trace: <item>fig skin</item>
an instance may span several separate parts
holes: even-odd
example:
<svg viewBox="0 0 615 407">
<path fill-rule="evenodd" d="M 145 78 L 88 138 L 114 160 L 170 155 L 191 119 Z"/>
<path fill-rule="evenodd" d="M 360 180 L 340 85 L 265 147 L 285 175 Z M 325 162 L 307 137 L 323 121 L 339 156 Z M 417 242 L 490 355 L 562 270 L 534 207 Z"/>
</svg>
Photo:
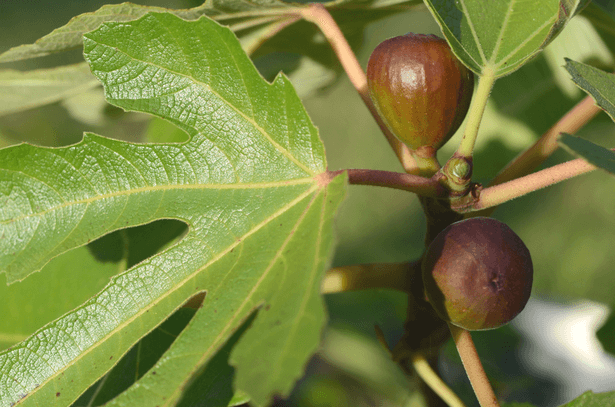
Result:
<svg viewBox="0 0 615 407">
<path fill-rule="evenodd" d="M 474 74 L 455 57 L 446 41 L 434 35 L 429 35 L 409 33 L 403 36 L 394 37 L 384 41 L 375 48 L 368 61 L 367 74 L 369 94 L 379 114 L 390 130 L 411 149 L 415 150 L 423 146 L 429 146 L 437 150 L 453 136 L 465 117 L 471 101 L 474 83 Z"/>
<path fill-rule="evenodd" d="M 476 217 L 453 223 L 437 235 L 426 251 L 422 265 L 423 280 L 426 296 L 440 318 L 467 330 L 483 330 L 497 328 L 509 322 L 522 311 L 530 297 L 533 279 L 533 267 L 529 251 L 520 238 L 505 224 L 492 218 Z"/>
</svg>

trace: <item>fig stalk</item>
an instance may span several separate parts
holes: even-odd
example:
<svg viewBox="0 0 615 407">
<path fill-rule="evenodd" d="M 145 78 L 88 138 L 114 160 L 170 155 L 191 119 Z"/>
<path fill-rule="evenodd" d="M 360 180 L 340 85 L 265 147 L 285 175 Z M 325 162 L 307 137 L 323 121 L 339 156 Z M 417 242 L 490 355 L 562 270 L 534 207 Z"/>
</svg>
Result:
<svg viewBox="0 0 615 407">
<path fill-rule="evenodd" d="M 477 398 L 481 407 L 500 407 L 499 403 L 483 367 L 473 342 L 470 332 L 464 329 L 449 323 L 449 327 L 454 341 L 461 358 L 462 362 Z"/>
</svg>

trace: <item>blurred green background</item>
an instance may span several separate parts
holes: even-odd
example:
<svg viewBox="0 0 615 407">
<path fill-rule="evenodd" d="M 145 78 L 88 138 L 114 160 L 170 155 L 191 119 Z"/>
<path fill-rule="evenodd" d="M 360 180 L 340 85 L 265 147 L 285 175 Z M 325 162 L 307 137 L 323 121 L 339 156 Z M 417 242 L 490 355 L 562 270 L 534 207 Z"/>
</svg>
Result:
<svg viewBox="0 0 615 407">
<path fill-rule="evenodd" d="M 540 309 L 543 300 L 567 305 L 586 299 L 613 306 L 615 275 L 615 178 L 599 170 L 502 205 L 493 216 L 505 222 L 522 237 L 532 254 L 535 268 L 534 296 Z M 374 324 L 381 326 L 390 345 L 400 339 L 405 312 L 405 297 L 399 293 L 378 290 L 326 296 L 331 320 L 320 352 L 308 366 L 309 375 L 300 383 L 290 400 L 279 404 L 306 406 L 424 405 L 416 391 L 416 381 L 406 379 L 375 341 Z M 529 145 L 584 96 L 572 83 L 563 69 L 563 55 L 611 70 L 614 63 L 608 48 L 587 22 L 577 17 L 553 44 L 524 68 L 497 82 L 481 128 L 475 159 L 475 181 L 487 183 L 509 160 Z M 379 188 L 352 186 L 336 221 L 337 245 L 333 265 L 375 262 L 396 262 L 416 259 L 422 253 L 425 224 L 417 199 L 411 194 Z M 362 168 L 402 171 L 383 136 L 347 79 L 343 76 L 324 90 L 304 95 L 304 102 L 326 145 L 329 169 Z M 67 145 L 79 141 L 84 130 L 123 140 L 141 141 L 150 118 L 138 113 L 125 113 L 114 107 L 96 105 L 93 97 L 89 116 L 79 117 L 70 114 L 72 105 L 88 103 L 88 97 L 0 117 L 0 147 L 24 141 L 47 146 Z M 480 354 L 485 356 L 486 369 L 496 382 L 496 389 L 506 400 L 529 401 L 541 406 L 550 406 L 574 397 L 557 377 L 537 374 L 522 363 L 521 351 L 532 346 L 530 336 L 523 328 L 508 327 L 475 335 Z M 30 43 L 67 22 L 74 15 L 95 10 L 108 2 L 96 0 L 52 1 L 0 1 L 0 52 L 21 44 Z M 386 38 L 410 32 L 440 33 L 428 10 L 421 8 L 382 20 L 369 26 L 358 55 L 363 67 L 375 46 Z M 442 351 L 440 370 L 469 405 L 475 403 L 451 344 Z M 615 126 L 604 113 L 577 134 L 610 149 L 615 143 Z M 10 64 L 0 68 L 25 70 L 82 61 L 80 49 L 63 54 Z M 201 3 L 195 0 L 161 0 L 136 3 L 184 9 Z M 75 279 L 85 299 L 96 292 L 109 280 L 102 278 L 87 284 L 87 290 Z M 31 312 L 33 316 L 26 330 L 36 330 L 36 305 L 18 306 L 11 312 Z M 560 149 L 544 166 L 549 166 L 572 158 Z M 451 154 L 457 143 L 456 137 L 439 152 L 443 163 Z M 108 276 L 121 271 L 125 265 L 109 264 Z M 262 70 L 277 71 L 276 66 L 261 66 Z M 539 333 L 544 327 L 537 325 L 530 328 Z M 602 313 L 596 318 L 604 319 L 606 307 Z"/>
</svg>

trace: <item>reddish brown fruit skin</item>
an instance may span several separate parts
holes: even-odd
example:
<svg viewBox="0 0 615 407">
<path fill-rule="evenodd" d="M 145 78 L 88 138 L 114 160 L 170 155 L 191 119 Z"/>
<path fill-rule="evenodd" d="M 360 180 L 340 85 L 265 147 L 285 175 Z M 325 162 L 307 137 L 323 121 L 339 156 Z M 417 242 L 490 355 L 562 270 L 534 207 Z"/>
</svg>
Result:
<svg viewBox="0 0 615 407">
<path fill-rule="evenodd" d="M 474 75 L 455 57 L 446 41 L 434 35 L 410 34 L 389 39 L 379 44 L 373 52 L 368 63 L 367 72 L 368 85 L 370 96 L 380 115 L 391 131 L 414 151 L 422 146 L 431 146 L 436 150 L 449 140 L 461 124 L 467 113 L 472 95 L 474 80 Z"/>
<path fill-rule="evenodd" d="M 529 251 L 523 242 L 507 225 L 494 219 L 477 217 L 454 223 L 442 231 L 432 242 L 426 252 L 422 266 L 423 278 L 426 294 L 430 303 L 441 318 L 467 330 L 478 330 L 493 329 L 508 323 L 523 310 L 530 296 L 533 279 L 533 267 Z"/>
</svg>

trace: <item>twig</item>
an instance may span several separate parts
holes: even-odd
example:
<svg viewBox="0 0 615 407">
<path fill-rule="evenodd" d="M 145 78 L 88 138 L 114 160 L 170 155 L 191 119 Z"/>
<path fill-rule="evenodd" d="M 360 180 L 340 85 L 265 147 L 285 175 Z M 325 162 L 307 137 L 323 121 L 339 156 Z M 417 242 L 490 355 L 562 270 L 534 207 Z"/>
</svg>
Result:
<svg viewBox="0 0 615 407">
<path fill-rule="evenodd" d="M 311 4 L 309 7 L 302 9 L 301 14 L 304 19 L 317 25 L 327 39 L 336 54 L 350 81 L 357 91 L 366 106 L 376 121 L 391 147 L 397 156 L 404 169 L 409 173 L 416 173 L 418 170 L 417 166 L 409 151 L 408 147 L 396 138 L 381 119 L 372 102 L 368 92 L 367 80 L 366 75 L 349 45 L 342 32 L 326 8 L 320 4 Z"/>
<path fill-rule="evenodd" d="M 486 375 L 472 339 L 470 332 L 449 323 L 449 328 L 467 374 L 481 407 L 499 407 L 498 401 Z"/>
<path fill-rule="evenodd" d="M 301 7 L 279 7 L 281 8 L 270 9 L 266 9 L 262 8 L 257 10 L 253 10 L 242 12 L 235 12 L 227 14 L 219 14 L 211 17 L 215 20 L 218 21 L 232 20 L 244 18 L 253 18 L 256 16 L 287 16 L 287 15 L 300 13 Z"/>
<path fill-rule="evenodd" d="M 444 197 L 448 194 L 443 186 L 434 178 L 427 178 L 416 175 L 378 170 L 356 169 L 348 169 L 346 170 L 333 171 L 328 174 L 330 179 L 344 171 L 348 172 L 349 183 L 356 185 L 367 185 L 391 188 L 415 193 L 418 195 L 432 197 Z"/>
<path fill-rule="evenodd" d="M 473 203 L 472 210 L 480 210 L 496 206 L 529 193 L 591 171 L 597 168 L 583 159 L 575 159 L 531 174 L 502 184 L 487 188 L 481 191 L 478 200 Z"/>
<path fill-rule="evenodd" d="M 567 113 L 553 126 L 546 132 L 533 145 L 518 156 L 512 161 L 490 182 L 490 186 L 497 185 L 531 173 L 537 167 L 545 161 L 558 147 L 557 138 L 560 133 L 567 133 L 572 134 L 576 132 L 595 117 L 602 110 L 595 103 L 591 96 L 587 96 Z"/>
<path fill-rule="evenodd" d="M 259 36 L 257 41 L 253 41 L 249 44 L 244 47 L 247 54 L 251 55 L 266 41 L 270 39 L 276 35 L 282 30 L 300 20 L 301 18 L 300 16 L 295 14 L 296 15 L 292 15 L 281 17 L 275 17 L 280 21 L 273 23 L 272 21 L 271 26 L 267 32 L 263 35 Z M 261 19 L 260 19 L 259 23 L 264 24 L 270 18 L 266 17 Z M 244 26 L 240 26 L 239 29 L 243 29 L 247 27 Z M 235 29 L 237 27 L 232 27 Z"/>
<path fill-rule="evenodd" d="M 238 32 L 244 30 L 256 27 L 262 25 L 278 21 L 282 18 L 285 18 L 275 15 L 273 16 L 267 16 L 259 18 L 252 19 L 229 25 L 228 27 L 234 32 Z M 296 21 L 298 19 L 294 16 L 291 16 L 294 17 Z"/>
<path fill-rule="evenodd" d="M 546 132 L 530 147 L 515 158 L 488 184 L 491 187 L 502 184 L 506 182 L 526 176 L 532 171 L 546 160 L 558 147 L 557 138 L 560 133 L 567 133 L 572 134 L 576 132 L 595 117 L 601 110 L 590 96 L 587 96 L 567 113 L 553 126 Z M 466 216 L 472 217 L 479 216 L 490 216 L 492 212 L 496 209 L 497 203 L 482 210 L 470 213 Z M 484 190 L 491 194 L 491 188 Z"/>
<path fill-rule="evenodd" d="M 330 293 L 381 288 L 385 288 L 408 292 L 410 282 L 408 276 L 410 275 L 411 269 L 417 267 L 420 271 L 420 261 L 413 262 L 361 264 L 345 266 L 333 268 L 328 271 L 321 286 L 321 294 Z"/>
<path fill-rule="evenodd" d="M 414 369 L 424 382 L 450 407 L 465 407 L 464 403 L 459 398 L 442 380 L 433 370 L 424 356 L 420 353 L 416 353 L 410 358 Z"/>
</svg>

